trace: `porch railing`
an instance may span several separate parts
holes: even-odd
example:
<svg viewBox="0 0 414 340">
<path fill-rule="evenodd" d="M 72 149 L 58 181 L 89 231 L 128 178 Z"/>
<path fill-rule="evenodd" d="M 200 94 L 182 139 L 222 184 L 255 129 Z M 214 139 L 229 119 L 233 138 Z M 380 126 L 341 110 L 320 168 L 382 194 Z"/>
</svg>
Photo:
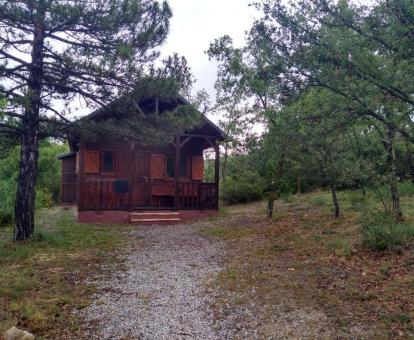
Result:
<svg viewBox="0 0 414 340">
<path fill-rule="evenodd" d="M 130 196 L 129 192 L 125 193 L 119 193 L 115 192 L 115 179 L 87 179 L 81 182 L 80 189 L 78 207 L 81 210 L 103 210 L 107 209 L 122 210 L 130 208 Z M 179 204 L 179 209 L 196 209 L 200 210 L 217 209 L 218 205 L 217 196 L 217 187 L 215 183 L 189 181 L 179 182 L 178 190 Z M 129 182 L 129 191 L 134 189 Z"/>
<path fill-rule="evenodd" d="M 179 203 L 181 209 L 215 209 L 218 207 L 217 196 L 217 187 L 215 183 L 203 182 L 186 181 L 179 183 Z"/>
</svg>

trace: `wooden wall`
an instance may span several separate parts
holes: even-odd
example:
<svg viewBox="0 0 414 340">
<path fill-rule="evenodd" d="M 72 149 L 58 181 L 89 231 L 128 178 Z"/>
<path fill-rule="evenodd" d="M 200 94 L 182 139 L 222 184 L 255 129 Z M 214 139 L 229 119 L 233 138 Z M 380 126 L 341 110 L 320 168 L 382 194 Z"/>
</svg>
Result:
<svg viewBox="0 0 414 340">
<path fill-rule="evenodd" d="M 66 204 L 75 204 L 77 201 L 77 185 L 76 162 L 76 157 L 74 154 L 73 156 L 67 157 L 62 159 L 61 182 L 61 203 Z"/>
<path fill-rule="evenodd" d="M 80 169 L 85 169 L 79 175 L 80 186 L 78 196 L 78 209 L 125 209 L 133 207 L 172 207 L 176 188 L 175 177 L 169 176 L 166 170 L 168 157 L 175 161 L 175 148 L 173 144 L 166 147 L 150 147 L 137 145 L 132 142 L 118 141 L 97 140 L 89 141 L 81 146 L 80 152 L 83 156 L 80 165 Z M 203 146 L 198 139 L 194 138 L 186 143 L 181 149 L 180 158 L 186 160 L 186 174 L 179 179 L 180 182 L 197 182 L 202 183 L 204 167 L 203 154 Z M 104 171 L 103 157 L 106 152 L 113 154 L 113 171 L 109 172 Z M 195 195 L 195 189 L 202 190 L 208 187 L 204 186 L 194 186 L 193 195 Z M 198 202 L 197 207 L 201 208 L 201 201 L 194 200 L 190 197 L 188 201 Z M 119 192 L 123 185 L 128 187 L 127 192 Z M 216 192 L 211 184 L 207 192 Z M 183 192 L 190 192 L 183 189 L 188 187 L 179 186 Z M 216 203 L 208 202 L 209 207 Z"/>
</svg>

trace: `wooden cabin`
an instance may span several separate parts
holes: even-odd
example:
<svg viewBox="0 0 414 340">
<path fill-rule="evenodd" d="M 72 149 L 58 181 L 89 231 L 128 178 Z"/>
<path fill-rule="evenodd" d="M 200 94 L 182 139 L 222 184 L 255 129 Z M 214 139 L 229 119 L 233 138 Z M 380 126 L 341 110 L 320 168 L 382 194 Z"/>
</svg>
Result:
<svg viewBox="0 0 414 340">
<path fill-rule="evenodd" d="M 87 139 L 74 135 L 68 136 L 70 152 L 57 157 L 62 161 L 61 186 L 61 204 L 77 205 L 78 222 L 87 223 L 142 223 L 177 222 L 184 219 L 216 215 L 218 210 L 219 172 L 219 143 L 223 138 L 223 132 L 213 123 L 203 115 L 201 124 L 196 128 L 176 136 L 167 146 L 140 146 L 135 139 L 108 137 L 96 137 Z M 203 152 L 211 148 L 215 153 L 215 181 L 205 181 Z M 139 105 L 147 108 L 156 105 L 159 110 L 166 109 L 171 110 L 172 106 L 185 104 L 185 98 L 175 98 L 166 102 L 155 102 L 148 99 Z M 106 110 L 100 110 L 84 118 L 96 120 L 106 119 L 112 114 Z"/>
</svg>

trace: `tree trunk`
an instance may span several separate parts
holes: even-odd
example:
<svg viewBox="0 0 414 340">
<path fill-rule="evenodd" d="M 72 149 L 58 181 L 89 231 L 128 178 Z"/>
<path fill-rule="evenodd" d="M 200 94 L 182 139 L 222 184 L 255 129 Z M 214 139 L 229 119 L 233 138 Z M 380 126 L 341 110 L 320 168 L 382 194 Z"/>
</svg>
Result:
<svg viewBox="0 0 414 340">
<path fill-rule="evenodd" d="M 31 56 L 30 74 L 28 84 L 28 101 L 25 108 L 24 117 L 22 121 L 24 127 L 21 138 L 21 146 L 19 170 L 18 183 L 15 206 L 15 220 L 14 241 L 21 241 L 29 239 L 34 230 L 34 220 L 35 198 L 37 170 L 39 133 L 39 118 L 42 88 L 43 68 L 44 20 L 45 16 L 44 1 L 39 1 L 33 15 L 34 25 L 33 46 Z"/>
<path fill-rule="evenodd" d="M 387 163 L 389 171 L 389 180 L 390 190 L 392 205 L 392 212 L 395 216 L 398 219 L 402 218 L 402 214 L 398 189 L 398 180 L 396 164 L 396 159 L 394 145 L 395 130 L 391 126 L 387 126 L 387 133 L 385 145 L 386 150 L 387 154 Z"/>
<path fill-rule="evenodd" d="M 271 219 L 273 218 L 274 204 L 275 199 L 276 201 L 277 195 L 275 191 L 272 191 L 269 195 L 267 205 L 267 218 Z"/>
<path fill-rule="evenodd" d="M 334 205 L 334 215 L 337 219 L 340 215 L 340 208 L 339 203 L 337 198 L 336 189 L 334 184 L 330 184 L 331 194 L 332 194 L 332 198 Z"/>
<path fill-rule="evenodd" d="M 226 180 L 227 171 L 226 173 L 227 166 L 228 154 L 228 147 L 229 149 L 228 143 L 225 143 L 224 149 L 224 153 L 222 165 L 222 171 L 221 176 L 222 174 L 222 179 L 223 187 L 225 186 Z"/>
<path fill-rule="evenodd" d="M 270 192 L 268 197 L 267 212 L 267 218 L 272 218 L 273 216 L 274 201 L 277 200 L 279 194 L 280 188 L 280 180 L 282 176 L 284 168 L 285 161 L 284 158 L 284 154 L 282 154 L 278 164 L 277 172 L 276 177 L 276 181 L 272 181 L 271 192 Z"/>
<path fill-rule="evenodd" d="M 26 129 L 21 139 L 21 146 L 19 170 L 18 187 L 16 195 L 15 210 L 15 223 L 14 240 L 17 241 L 28 240 L 33 233 L 34 228 L 35 189 L 36 187 L 38 149 L 38 122 L 36 127 L 36 122 L 32 122 L 31 127 Z"/>
<path fill-rule="evenodd" d="M 363 197 L 366 197 L 366 190 L 365 186 L 362 186 L 362 193 Z"/>
<path fill-rule="evenodd" d="M 301 194 L 301 177 L 299 176 L 298 175 L 296 179 L 297 181 L 297 194 Z"/>
<path fill-rule="evenodd" d="M 414 183 L 414 163 L 412 157 L 412 153 L 408 142 L 407 140 L 405 144 L 406 148 L 406 161 L 409 168 L 410 178 L 411 176 L 411 182 Z"/>
</svg>

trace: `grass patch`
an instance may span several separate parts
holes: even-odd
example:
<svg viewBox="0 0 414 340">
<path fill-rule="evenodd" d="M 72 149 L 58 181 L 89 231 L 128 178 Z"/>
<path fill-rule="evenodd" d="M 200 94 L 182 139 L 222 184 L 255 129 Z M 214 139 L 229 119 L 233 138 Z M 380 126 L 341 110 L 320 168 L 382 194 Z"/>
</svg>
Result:
<svg viewBox="0 0 414 340">
<path fill-rule="evenodd" d="M 251 234 L 252 232 L 251 228 L 247 227 L 225 227 L 213 226 L 211 227 L 206 227 L 201 230 L 201 234 L 204 236 L 208 236 L 217 237 L 225 239 L 239 239 L 247 236 Z"/>
<path fill-rule="evenodd" d="M 410 315 L 397 313 L 398 314 L 382 314 L 381 313 L 380 318 L 387 323 L 395 323 L 406 324 L 411 322 L 411 317 Z"/>
<path fill-rule="evenodd" d="M 398 185 L 398 189 L 401 196 L 414 196 L 414 186 L 413 182 L 406 180 L 407 181 L 400 182 Z"/>
<path fill-rule="evenodd" d="M 83 279 L 97 274 L 100 270 L 101 263 L 115 260 L 114 251 L 118 249 L 122 242 L 121 228 L 114 226 L 78 224 L 74 222 L 73 211 L 56 208 L 42 211 L 38 213 L 35 233 L 31 240 L 23 243 L 17 244 L 11 241 L 12 235 L 12 227 L 0 228 L 0 333 L 12 326 L 16 326 L 29 331 L 38 336 L 48 338 L 58 338 L 76 334 L 79 326 L 75 317 L 71 312 L 75 309 L 81 309 L 88 305 L 95 288 L 82 283 Z"/>
<path fill-rule="evenodd" d="M 352 247 L 349 241 L 345 239 L 340 239 L 338 238 L 328 243 L 328 249 L 333 252 L 338 256 L 350 257 L 352 252 Z"/>
<path fill-rule="evenodd" d="M 326 193 L 320 193 L 312 196 L 310 200 L 312 204 L 318 207 L 329 206 L 330 202 L 329 198 Z"/>
</svg>

